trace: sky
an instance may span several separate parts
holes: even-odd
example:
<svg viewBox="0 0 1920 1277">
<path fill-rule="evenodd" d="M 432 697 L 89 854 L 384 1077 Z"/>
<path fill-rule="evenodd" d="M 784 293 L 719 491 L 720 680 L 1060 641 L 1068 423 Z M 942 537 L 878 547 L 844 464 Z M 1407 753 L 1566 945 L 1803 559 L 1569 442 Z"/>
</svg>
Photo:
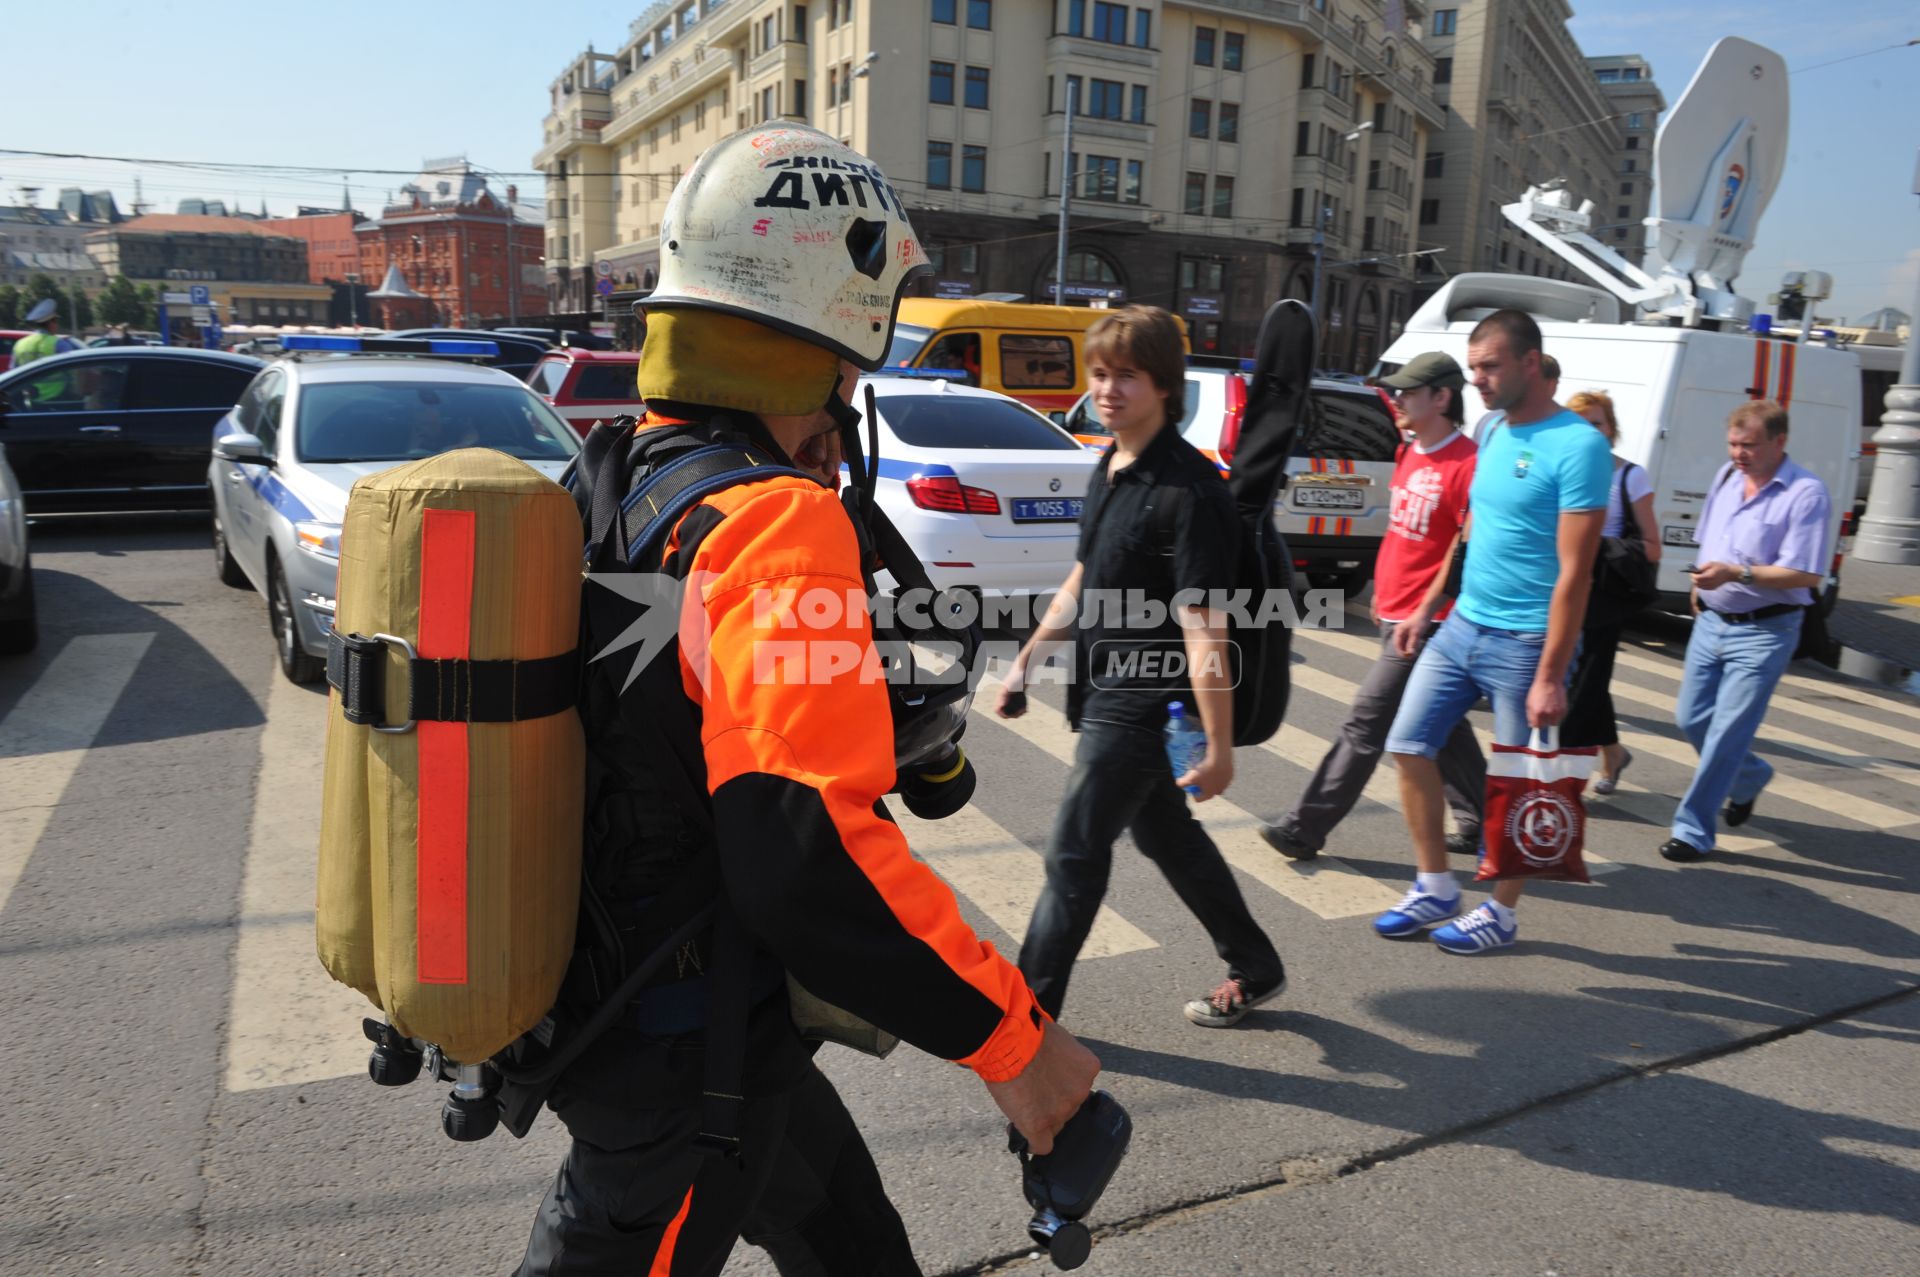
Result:
<svg viewBox="0 0 1920 1277">
<path fill-rule="evenodd" d="M 46 205 L 62 185 L 109 189 L 130 206 L 136 172 L 155 211 L 171 211 L 183 197 L 217 198 L 283 216 L 302 203 L 337 206 L 346 170 L 356 206 L 371 213 L 429 157 L 465 155 L 479 168 L 525 175 L 538 148 L 550 83 L 587 44 L 613 51 L 647 4 L 582 0 L 549 10 L 517 0 L 337 0 L 311 5 L 65 0 L 60 4 L 7 5 L 7 109 L 0 147 L 144 159 L 313 166 L 328 171 L 310 176 L 238 174 L 143 163 L 37 159 L 0 153 L 0 202 L 15 203 L 18 186 L 39 185 Z M 1821 269 L 1835 276 L 1835 293 L 1822 315 L 1857 316 L 1884 305 L 1910 311 L 1920 267 L 1920 197 L 1912 193 L 1920 151 L 1920 45 L 1851 57 L 1920 37 L 1917 0 L 1852 0 L 1828 5 L 1791 1 L 1574 0 L 1573 37 L 1589 55 L 1636 52 L 1648 58 L 1671 105 L 1716 38 L 1736 34 L 1781 51 L 1793 71 L 1790 158 L 1737 290 L 1761 302 L 1788 269 Z M 542 181 L 521 176 L 521 199 L 540 201 Z"/>
</svg>

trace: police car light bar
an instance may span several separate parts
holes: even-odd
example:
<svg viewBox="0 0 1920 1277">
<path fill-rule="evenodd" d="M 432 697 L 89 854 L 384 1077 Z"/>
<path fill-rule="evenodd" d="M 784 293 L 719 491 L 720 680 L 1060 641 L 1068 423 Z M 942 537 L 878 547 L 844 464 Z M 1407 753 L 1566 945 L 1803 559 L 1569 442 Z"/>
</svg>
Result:
<svg viewBox="0 0 1920 1277">
<path fill-rule="evenodd" d="M 405 354 L 484 358 L 498 357 L 498 342 L 472 339 L 439 339 L 290 334 L 282 338 L 282 350 L 353 354 Z"/>
<path fill-rule="evenodd" d="M 894 377 L 913 379 L 933 379 L 953 381 L 965 381 L 969 375 L 965 369 L 949 369 L 937 368 L 888 366 L 868 375 Z"/>
</svg>

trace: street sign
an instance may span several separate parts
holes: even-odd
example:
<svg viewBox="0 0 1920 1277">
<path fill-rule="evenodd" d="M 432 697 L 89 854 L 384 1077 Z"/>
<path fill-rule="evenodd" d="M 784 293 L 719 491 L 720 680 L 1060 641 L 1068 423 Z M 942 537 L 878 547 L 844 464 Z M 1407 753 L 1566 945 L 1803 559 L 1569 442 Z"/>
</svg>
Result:
<svg viewBox="0 0 1920 1277">
<path fill-rule="evenodd" d="M 185 292 L 168 291 L 162 294 L 161 303 L 168 305 L 188 305 L 193 303 L 192 294 Z"/>
<path fill-rule="evenodd" d="M 596 285 L 596 292 L 603 297 L 610 296 L 615 290 L 614 282 L 609 278 L 601 278 Z"/>
<path fill-rule="evenodd" d="M 192 306 L 203 307 L 211 304 L 210 289 L 204 285 L 191 285 L 189 289 L 189 301 Z"/>
<path fill-rule="evenodd" d="M 195 305 L 192 309 L 192 318 L 195 326 L 206 327 L 213 323 L 212 308 L 206 305 Z"/>
<path fill-rule="evenodd" d="M 611 277 L 613 273 L 613 267 L 610 261 L 602 260 L 595 263 L 595 269 L 598 276 L 603 279 L 607 279 Z"/>
<path fill-rule="evenodd" d="M 1187 314 L 1203 317 L 1218 317 L 1221 313 L 1221 299 L 1214 295 L 1192 295 L 1187 298 L 1185 309 Z"/>
</svg>

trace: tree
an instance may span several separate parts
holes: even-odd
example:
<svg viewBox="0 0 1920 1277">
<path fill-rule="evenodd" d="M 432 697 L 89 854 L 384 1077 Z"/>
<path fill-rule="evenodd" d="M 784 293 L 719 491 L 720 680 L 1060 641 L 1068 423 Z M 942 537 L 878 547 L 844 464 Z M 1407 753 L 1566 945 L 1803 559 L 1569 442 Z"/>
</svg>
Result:
<svg viewBox="0 0 1920 1277">
<path fill-rule="evenodd" d="M 72 333 L 77 336 L 85 329 L 92 326 L 94 319 L 93 306 L 90 298 L 81 286 L 75 285 L 71 291 L 71 299 L 73 319 Z"/>
<path fill-rule="evenodd" d="M 18 288 L 11 284 L 0 286 L 0 327 L 15 328 L 19 327 L 21 308 L 21 296 Z"/>
<path fill-rule="evenodd" d="M 129 327 L 144 327 L 145 310 L 142 299 L 132 283 L 124 275 L 115 275 L 99 298 L 98 315 L 101 322 L 110 325 L 125 325 Z"/>
<path fill-rule="evenodd" d="M 156 330 L 158 325 L 158 312 L 159 294 L 154 284 L 144 283 L 138 287 L 137 294 L 141 309 L 138 327 L 144 330 Z"/>
</svg>

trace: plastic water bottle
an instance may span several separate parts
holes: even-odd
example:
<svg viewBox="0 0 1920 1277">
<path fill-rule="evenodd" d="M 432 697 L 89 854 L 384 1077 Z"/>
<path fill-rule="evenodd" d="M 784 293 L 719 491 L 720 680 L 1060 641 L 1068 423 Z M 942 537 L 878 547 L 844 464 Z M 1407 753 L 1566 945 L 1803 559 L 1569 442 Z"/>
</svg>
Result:
<svg viewBox="0 0 1920 1277">
<path fill-rule="evenodd" d="M 1168 707 L 1169 717 L 1164 729 L 1166 754 L 1176 780 L 1199 766 L 1204 760 L 1207 750 L 1207 740 L 1204 730 L 1195 722 L 1185 717 L 1183 704 L 1173 701 Z M 1190 785 L 1185 787 L 1189 794 L 1198 795 L 1201 791 L 1198 786 Z"/>
</svg>

